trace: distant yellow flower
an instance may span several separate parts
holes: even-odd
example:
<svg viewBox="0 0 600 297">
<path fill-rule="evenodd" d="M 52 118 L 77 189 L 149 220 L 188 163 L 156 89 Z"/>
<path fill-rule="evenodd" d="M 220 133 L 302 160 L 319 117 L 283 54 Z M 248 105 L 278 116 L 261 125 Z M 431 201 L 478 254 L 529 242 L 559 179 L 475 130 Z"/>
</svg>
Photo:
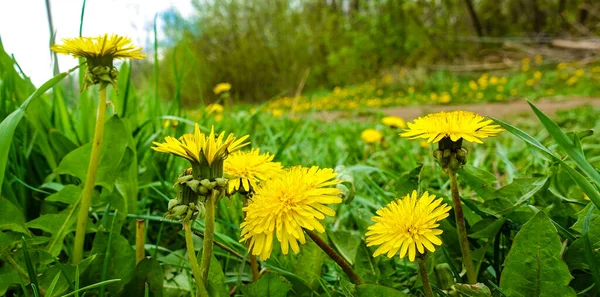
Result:
<svg viewBox="0 0 600 297">
<path fill-rule="evenodd" d="M 374 129 L 365 129 L 361 134 L 361 138 L 365 143 L 370 144 L 376 143 L 381 141 L 383 139 L 383 135 L 378 131 Z"/>
<path fill-rule="evenodd" d="M 575 72 L 575 76 L 581 77 L 582 76 L 585 74 L 585 70 L 580 68 L 581 69 L 577 69 Z"/>
<path fill-rule="evenodd" d="M 299 244 L 306 243 L 303 229 L 312 230 L 322 233 L 326 231 L 321 222 L 326 216 L 335 216 L 335 211 L 326 205 L 341 203 L 342 199 L 338 196 L 342 191 L 334 187 L 341 182 L 336 179 L 337 174 L 331 169 L 320 169 L 316 166 L 309 168 L 297 166 L 289 169 L 279 176 L 262 183 L 258 184 L 253 197 L 247 207 L 242 208 L 246 215 L 244 222 L 240 225 L 242 229 L 240 242 L 249 241 L 249 250 L 251 254 L 259 256 L 263 261 L 269 258 L 272 252 L 274 235 L 281 244 L 281 250 L 283 254 L 288 254 L 290 246 L 294 253 L 299 253 Z"/>
<path fill-rule="evenodd" d="M 196 124 L 194 134 L 185 134 L 178 139 L 173 137 L 167 136 L 164 143 L 153 142 L 154 147 L 152 147 L 155 151 L 172 154 L 186 159 L 192 163 L 192 166 L 206 164 L 210 166 L 217 161 L 222 161 L 231 153 L 249 144 L 249 142 L 243 142 L 249 137 L 247 135 L 237 139 L 232 132 L 225 139 L 225 131 L 218 135 L 214 131 L 214 125 L 209 135 L 206 135 L 200 131 L 198 124 Z"/>
<path fill-rule="evenodd" d="M 530 68 L 529 64 L 524 64 L 521 66 L 521 70 L 524 72 L 527 72 Z"/>
<path fill-rule="evenodd" d="M 379 245 L 372 257 L 376 257 L 385 253 L 388 258 L 391 258 L 398 253 L 400 258 L 404 258 L 407 254 L 411 262 L 415 260 L 417 252 L 424 255 L 426 249 L 431 252 L 436 251 L 434 246 L 443 244 L 439 237 L 444 232 L 439 227 L 438 222 L 446 218 L 451 207 L 444 203 L 442 198 L 435 200 L 435 195 L 429 195 L 427 191 L 419 198 L 417 192 L 413 190 L 412 194 L 405 195 L 402 199 L 397 199 L 376 212 L 377 215 L 370 218 L 376 223 L 369 227 L 366 236 L 366 240 L 367 246 L 372 246 Z"/>
<path fill-rule="evenodd" d="M 573 76 L 569 78 L 566 83 L 569 86 L 571 86 L 578 82 L 578 78 L 577 76 Z"/>
<path fill-rule="evenodd" d="M 503 85 L 507 83 L 507 78 L 503 76 L 503 77 L 500 78 L 499 83 Z"/>
<path fill-rule="evenodd" d="M 443 112 L 429 114 L 425 116 L 408 123 L 408 128 L 400 136 L 412 139 L 422 138 L 426 138 L 429 143 L 435 143 L 447 137 L 451 139 L 454 143 L 461 138 L 469 142 L 482 143 L 481 139 L 496 135 L 504 130 L 499 125 L 493 124 L 493 120 L 487 120 L 483 117 L 472 112 L 466 111 L 461 111 Z"/>
<path fill-rule="evenodd" d="M 221 93 L 230 91 L 231 87 L 232 87 L 231 84 L 227 83 L 220 83 L 216 85 L 213 90 L 214 94 L 217 95 L 221 94 Z"/>
<path fill-rule="evenodd" d="M 443 91 L 439 98 L 439 102 L 442 103 L 449 103 L 452 99 L 449 93 Z"/>
<path fill-rule="evenodd" d="M 483 99 L 484 95 L 482 92 L 477 92 L 476 97 L 478 99 Z"/>
<path fill-rule="evenodd" d="M 222 113 L 224 109 L 222 105 L 218 103 L 214 103 L 206 106 L 205 110 L 208 115 L 213 114 L 213 113 L 218 114 Z"/>
<path fill-rule="evenodd" d="M 491 76 L 489 80 L 489 83 L 493 86 L 499 83 L 499 78 L 495 76 Z"/>
<path fill-rule="evenodd" d="M 542 77 L 542 73 L 540 71 L 536 71 L 534 74 L 534 76 L 533 76 L 535 80 L 540 80 Z"/>
<path fill-rule="evenodd" d="M 505 89 L 504 86 L 500 85 L 496 87 L 496 91 L 499 92 L 504 92 Z"/>
<path fill-rule="evenodd" d="M 71 55 L 76 58 L 85 58 L 94 66 L 100 65 L 105 61 L 111 61 L 110 66 L 112 66 L 112 60 L 117 59 L 143 59 L 147 56 L 140 51 L 143 49 L 132 44 L 131 38 L 117 35 L 112 35 L 104 34 L 103 36 L 93 37 L 88 37 L 66 38 L 62 39 L 63 44 L 54 44 L 50 49 L 57 53 Z"/>
<path fill-rule="evenodd" d="M 567 67 L 567 63 L 563 62 L 559 62 L 561 63 L 558 63 L 556 68 L 559 70 L 565 69 Z"/>
<path fill-rule="evenodd" d="M 392 82 L 393 79 L 391 75 L 385 75 L 383 78 L 383 82 L 387 84 L 393 83 Z"/>
<path fill-rule="evenodd" d="M 176 128 L 178 126 L 179 122 L 176 120 L 170 120 L 168 119 L 164 121 L 163 126 L 165 128 L 171 127 Z"/>
<path fill-rule="evenodd" d="M 394 128 L 404 128 L 406 127 L 406 123 L 402 118 L 394 116 L 386 116 L 381 119 L 381 123 L 389 127 Z"/>
<path fill-rule="evenodd" d="M 543 60 L 543 57 L 540 55 L 538 54 L 534 56 L 535 63 L 537 64 L 541 64 Z"/>
<path fill-rule="evenodd" d="M 415 92 L 415 88 L 411 86 L 411 88 L 410 86 L 407 90 L 407 92 L 411 94 Z"/>
<path fill-rule="evenodd" d="M 529 64 L 531 60 L 529 59 L 531 58 L 526 57 L 524 58 L 523 58 L 521 62 L 523 63 L 521 64 Z"/>
<path fill-rule="evenodd" d="M 499 101 L 503 99 L 504 98 L 502 94 L 497 94 L 495 97 L 495 99 Z"/>
<path fill-rule="evenodd" d="M 283 171 L 281 163 L 277 162 L 272 162 L 274 157 L 268 153 L 260 154 L 260 149 L 253 149 L 249 151 L 238 151 L 231 154 L 224 162 L 224 172 L 228 177 L 229 181 L 228 186 L 228 192 L 232 193 L 239 190 L 246 192 L 249 192 L 257 187 L 258 183 L 276 176 L 282 173 Z"/>
<path fill-rule="evenodd" d="M 473 90 L 477 90 L 478 88 L 478 86 L 476 82 L 474 81 L 469 81 L 469 87 Z"/>
<path fill-rule="evenodd" d="M 513 96 L 517 95 L 518 94 L 518 90 L 516 89 L 511 89 L 510 91 L 510 95 Z"/>
<path fill-rule="evenodd" d="M 526 82 L 526 85 L 529 86 L 533 86 L 535 83 L 536 82 L 532 79 L 528 79 Z"/>
</svg>

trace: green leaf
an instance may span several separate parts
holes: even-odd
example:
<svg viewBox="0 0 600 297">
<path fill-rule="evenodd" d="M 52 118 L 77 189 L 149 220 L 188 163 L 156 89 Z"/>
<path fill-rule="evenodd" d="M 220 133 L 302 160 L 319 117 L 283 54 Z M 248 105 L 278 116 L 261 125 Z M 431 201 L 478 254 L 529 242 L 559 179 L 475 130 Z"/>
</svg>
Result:
<svg viewBox="0 0 600 297">
<path fill-rule="evenodd" d="M 82 280 L 88 280 L 85 284 L 92 285 L 88 282 L 100 280 L 104 266 L 104 260 L 107 249 L 110 248 L 111 261 L 108 263 L 107 278 L 118 278 L 123 281 L 119 283 L 111 283 L 107 286 L 108 292 L 115 294 L 120 290 L 122 286 L 130 280 L 136 265 L 135 260 L 135 252 L 127 240 L 121 235 L 117 233 L 112 234 L 111 246 L 108 246 L 108 242 L 109 232 L 97 232 L 92 246 L 91 255 L 97 255 L 83 275 Z"/>
<path fill-rule="evenodd" d="M 75 204 L 80 197 L 82 189 L 80 187 L 73 185 L 66 185 L 59 191 L 47 197 L 44 201 L 53 202 L 59 202 L 67 204 Z"/>
<path fill-rule="evenodd" d="M 354 264 L 354 268 L 358 275 L 362 277 L 365 282 L 369 282 L 376 283 L 380 275 L 380 270 L 376 262 L 376 259 L 372 257 L 372 255 L 364 244 L 361 244 L 358 249 L 356 255 Z"/>
<path fill-rule="evenodd" d="M 496 177 L 491 173 L 482 169 L 470 165 L 466 165 L 458 171 L 462 180 L 470 187 L 481 197 L 485 199 L 491 198 L 493 193 L 497 190 L 493 186 L 497 181 Z"/>
<path fill-rule="evenodd" d="M 566 264 L 561 258 L 562 245 L 556 229 L 544 212 L 540 211 L 531 220 L 526 223 L 516 235 L 512 246 L 504 263 L 505 268 L 502 273 L 500 281 L 500 287 L 507 296 L 539 297 L 544 296 L 576 296 L 575 291 L 568 285 L 572 277 Z"/>
<path fill-rule="evenodd" d="M 495 122 L 514 135 L 530 144 L 534 147 L 543 152 L 555 161 L 560 163 L 567 171 L 572 178 L 596 206 L 596 207 L 600 208 L 600 194 L 596 188 L 582 175 L 577 171 L 569 166 L 562 160 L 553 155 L 549 150 L 535 139 L 526 133 L 519 129 L 509 124 L 497 119 L 492 118 Z"/>
<path fill-rule="evenodd" d="M 413 189 L 418 191 L 420 183 L 420 179 L 423 166 L 422 164 L 418 166 L 407 172 L 402 174 L 397 180 L 395 187 L 396 189 L 396 193 L 398 197 L 402 197 L 408 194 L 412 193 Z"/>
<path fill-rule="evenodd" d="M 46 82 L 32 93 L 21 105 L 18 109 L 9 114 L 0 124 L 0 148 L 0 192 L 4 180 L 9 152 L 14 134 L 16 128 L 23 117 L 28 107 L 28 105 L 66 77 L 67 77 L 69 73 L 77 68 L 77 67 L 65 72 L 61 73 Z"/>
<path fill-rule="evenodd" d="M 467 236 L 469 237 L 479 239 L 485 239 L 493 237 L 498 233 L 506 221 L 505 217 L 498 219 L 491 217 L 490 218 L 486 218 L 474 224 L 469 232 L 473 232 Z"/>
<path fill-rule="evenodd" d="M 23 214 L 19 208 L 14 205 L 4 197 L 0 197 L 0 230 L 10 230 L 26 234 L 29 234 L 29 231 L 24 227 L 25 223 L 25 218 Z"/>
<path fill-rule="evenodd" d="M 112 191 L 116 180 L 121 172 L 115 172 L 124 156 L 130 136 L 126 127 L 123 122 L 117 117 L 113 115 L 105 124 L 105 133 L 102 144 L 98 169 L 95 185 L 100 185 Z M 85 180 L 91 152 L 91 142 L 72 151 L 63 158 L 55 172 L 58 174 L 68 174 L 76 177 L 83 181 Z"/>
<path fill-rule="evenodd" d="M 163 286 L 164 280 L 162 267 L 158 261 L 154 259 L 145 258 L 138 263 L 133 273 L 132 279 L 127 283 L 119 294 L 119 296 L 125 297 L 132 296 L 138 296 L 140 292 L 144 292 L 147 284 L 149 295 L 147 296 L 162 297 Z"/>
<path fill-rule="evenodd" d="M 11 285 L 20 283 L 21 281 L 19 274 L 15 273 L 14 269 L 9 265 L 5 265 L 2 267 L 0 267 L 0 296 L 5 296 L 6 293 L 8 289 Z"/>
<path fill-rule="evenodd" d="M 356 287 L 357 297 L 405 297 L 410 296 L 404 293 L 397 290 L 391 288 L 373 284 L 366 284 L 357 286 Z"/>
<path fill-rule="evenodd" d="M 322 266 L 326 257 L 325 253 L 319 248 L 317 244 L 312 241 L 308 241 L 302 248 L 302 251 L 298 257 L 292 259 L 292 272 L 299 278 L 303 280 L 303 285 L 308 286 L 310 289 L 315 290 L 319 287 L 320 283 L 321 272 Z M 294 287 L 297 289 L 299 284 L 293 282 Z M 305 286 L 304 290 L 308 290 Z"/>
<path fill-rule="evenodd" d="M 585 158 L 583 154 L 572 141 L 560 128 L 557 124 L 530 102 L 528 102 L 534 112 L 551 136 L 556 142 L 569 156 L 577 165 L 596 185 L 600 186 L 600 174 Z"/>
<path fill-rule="evenodd" d="M 340 254 L 346 261 L 352 265 L 354 262 L 359 248 L 362 242 L 361 235 L 359 232 L 355 231 L 339 230 L 334 231 L 328 231 L 327 233 L 333 244 Z"/>
<path fill-rule="evenodd" d="M 290 282 L 286 278 L 272 273 L 268 273 L 264 275 L 257 281 L 241 288 L 243 296 L 250 297 L 286 297 L 292 286 Z"/>
<path fill-rule="evenodd" d="M 225 282 L 225 276 L 221 265 L 219 261 L 218 261 L 213 254 L 211 257 L 211 263 L 209 268 L 208 281 L 208 285 L 207 289 L 210 296 L 219 297 L 227 297 L 229 296 L 227 288 Z"/>
</svg>

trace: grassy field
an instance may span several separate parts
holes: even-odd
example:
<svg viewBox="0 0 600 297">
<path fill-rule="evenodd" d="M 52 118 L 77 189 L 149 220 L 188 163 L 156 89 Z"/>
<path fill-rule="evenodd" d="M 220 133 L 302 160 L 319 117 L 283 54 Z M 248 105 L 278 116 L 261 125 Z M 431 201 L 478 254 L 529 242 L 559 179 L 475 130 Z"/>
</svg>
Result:
<svg viewBox="0 0 600 297">
<path fill-rule="evenodd" d="M 97 87 L 78 93 L 82 75 L 61 75 L 36 90 L 12 58 L 0 47 L 0 259 L 0 296 L 36 296 L 90 296 L 193 296 L 196 291 L 180 222 L 163 219 L 169 200 L 177 196 L 173 183 L 189 165 L 188 161 L 151 150 L 152 142 L 191 132 L 196 122 L 204 133 L 214 124 L 215 130 L 250 136 L 251 146 L 272 154 L 285 168 L 296 165 L 334 168 L 343 181 L 344 203 L 333 205 L 336 214 L 323 220 L 326 231 L 321 238 L 346 260 L 367 284 L 353 284 L 342 269 L 311 240 L 300 247 L 300 253 L 282 254 L 276 244 L 270 259 L 260 262 L 261 278 L 253 281 L 247 247 L 239 241 L 243 215 L 241 194 L 219 200 L 216 207 L 215 246 L 208 279 L 210 296 L 422 296 L 424 292 L 417 265 L 406 258 L 371 257 L 376 248 L 364 245 L 365 234 L 377 209 L 415 190 L 434 194 L 453 206 L 449 180 L 432 155 L 436 145 L 399 137 L 402 128 L 382 124 L 380 115 L 352 120 L 365 107 L 429 104 L 445 104 L 450 111 L 452 104 L 531 99 L 568 95 L 599 96 L 600 66 L 571 63 L 547 63 L 537 57 L 522 61 L 517 70 L 498 73 L 456 75 L 446 72 L 403 71 L 357 85 L 304 95 L 298 98 L 278 98 L 256 106 L 182 107 L 179 101 L 158 99 L 156 89 L 138 89 L 131 81 L 131 64 L 125 63 L 119 68 L 118 94 L 109 86 L 105 132 L 85 236 L 83 260 L 76 266 L 72 262 L 79 198 L 85 181 L 96 119 Z M 598 108 L 584 107 L 552 114 L 553 121 L 531 111 L 527 117 L 515 117 L 503 126 L 507 131 L 480 144 L 466 144 L 468 162 L 458 173 L 470 245 L 479 285 L 467 285 L 454 214 L 440 223 L 442 245 L 426 258 L 426 269 L 435 291 L 440 296 L 597 296 L 600 283 L 599 262 L 600 235 L 598 198 L 600 154 Z M 312 116 L 312 111 L 350 109 L 351 117 L 326 123 Z M 373 141 L 365 142 L 361 136 L 366 129 L 379 130 Z M 206 233 L 203 218 L 193 221 L 192 228 L 200 234 Z M 136 264 L 136 252 L 150 258 Z M 195 247 L 202 247 L 202 236 L 194 236 Z"/>
</svg>

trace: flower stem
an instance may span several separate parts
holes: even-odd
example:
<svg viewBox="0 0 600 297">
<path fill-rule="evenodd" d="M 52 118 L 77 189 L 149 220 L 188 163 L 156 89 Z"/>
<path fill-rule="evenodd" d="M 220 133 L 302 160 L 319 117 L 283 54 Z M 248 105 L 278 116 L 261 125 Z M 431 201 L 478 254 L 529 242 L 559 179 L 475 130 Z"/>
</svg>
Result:
<svg viewBox="0 0 600 297">
<path fill-rule="evenodd" d="M 145 256 L 145 220 L 143 219 L 137 219 L 136 222 L 136 264 L 143 260 Z"/>
<path fill-rule="evenodd" d="M 203 281 L 202 281 L 200 269 L 198 265 L 197 257 L 196 256 L 192 237 L 191 224 L 190 220 L 186 219 L 183 223 L 187 251 L 190 262 L 192 269 L 192 273 L 195 280 L 197 292 L 197 296 L 204 297 L 209 297 L 208 293 Z"/>
<path fill-rule="evenodd" d="M 429 297 L 433 297 L 434 296 L 432 290 L 427 271 L 425 260 L 425 256 L 424 255 L 422 256 L 418 256 L 417 259 L 418 264 L 419 268 L 419 272 L 422 280 L 425 296 Z"/>
<path fill-rule="evenodd" d="M 252 254 L 251 253 L 249 257 L 250 261 L 251 270 L 253 281 L 257 281 L 259 279 L 260 275 L 259 268 L 256 256 Z M 246 207 L 248 203 L 248 196 L 246 195 L 242 195 L 243 197 L 243 206 Z M 244 211 L 244 219 L 246 215 Z"/>
<path fill-rule="evenodd" d="M 345 259 L 344 259 L 316 233 L 310 230 L 303 230 L 327 255 L 339 265 L 349 278 L 355 285 L 361 285 L 365 283 L 361 278 L 346 261 Z"/>
<path fill-rule="evenodd" d="M 72 262 L 76 265 L 82 261 L 83 257 L 83 248 L 85 237 L 86 227 L 88 219 L 89 209 L 94 188 L 100 156 L 101 146 L 104 133 L 104 126 L 106 107 L 106 87 L 101 88 L 99 92 L 99 97 L 94 135 L 86 179 L 84 185 L 80 201 L 81 201 L 77 219 L 76 230 L 74 245 Z"/>
<path fill-rule="evenodd" d="M 477 283 L 477 276 L 473 264 L 468 240 L 464 215 L 460 198 L 456 174 L 455 170 L 448 170 L 448 176 L 449 176 L 455 215 L 458 236 L 464 265 L 467 273 L 468 283 L 473 284 Z"/>
<path fill-rule="evenodd" d="M 212 253 L 214 241 L 215 215 L 215 203 L 217 199 L 217 191 L 213 190 L 211 194 L 207 196 L 205 207 L 206 210 L 205 215 L 205 228 L 203 246 L 201 260 L 201 265 L 200 269 L 203 281 L 206 287 L 208 283 L 208 277 Z"/>
</svg>

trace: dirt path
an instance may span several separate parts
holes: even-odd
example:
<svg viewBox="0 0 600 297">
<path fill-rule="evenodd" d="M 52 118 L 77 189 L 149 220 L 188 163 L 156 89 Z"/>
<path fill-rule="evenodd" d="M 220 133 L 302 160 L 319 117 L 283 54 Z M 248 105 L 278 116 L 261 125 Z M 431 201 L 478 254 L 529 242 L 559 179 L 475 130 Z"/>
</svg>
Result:
<svg viewBox="0 0 600 297">
<path fill-rule="evenodd" d="M 460 110 L 464 110 L 471 111 L 486 116 L 492 116 L 498 118 L 503 118 L 523 114 L 533 114 L 530 107 L 525 100 L 517 100 L 517 101 L 493 103 L 450 105 L 431 105 L 403 107 L 388 107 L 377 110 L 372 109 L 371 111 L 378 112 L 380 111 L 386 115 L 398 116 L 407 120 L 411 120 L 428 113 L 443 111 Z M 586 105 L 600 107 L 600 98 L 578 97 L 569 97 L 571 98 L 551 99 L 541 99 L 534 102 L 537 107 L 545 113 L 552 115 L 559 110 L 563 110 Z M 330 121 L 345 117 L 347 113 L 340 111 L 318 113 L 318 117 Z"/>
</svg>

